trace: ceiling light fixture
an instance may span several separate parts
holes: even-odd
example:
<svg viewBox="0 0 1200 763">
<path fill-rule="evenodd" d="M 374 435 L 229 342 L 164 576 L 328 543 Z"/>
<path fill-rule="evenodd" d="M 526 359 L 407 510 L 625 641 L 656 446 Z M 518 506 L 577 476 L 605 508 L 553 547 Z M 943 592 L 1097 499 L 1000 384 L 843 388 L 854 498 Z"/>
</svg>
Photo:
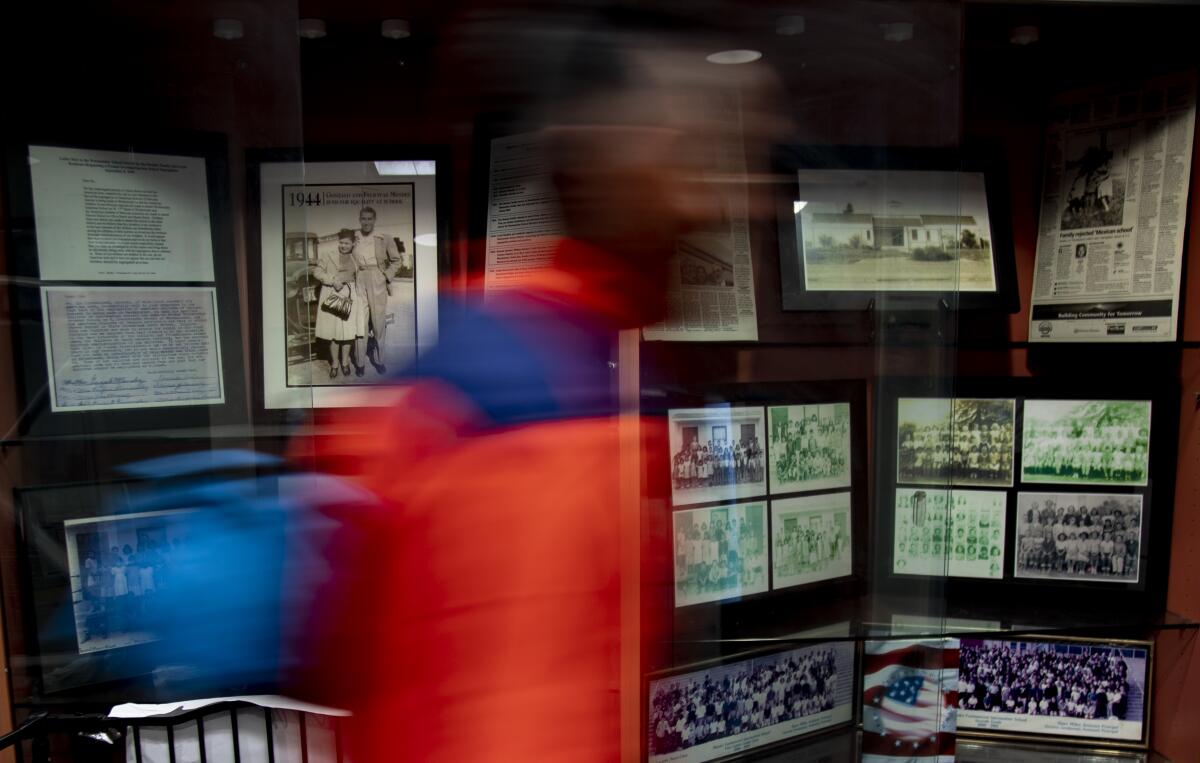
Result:
<svg viewBox="0 0 1200 763">
<path fill-rule="evenodd" d="M 315 18 L 305 18 L 298 21 L 297 29 L 299 37 L 310 40 L 318 39 L 326 37 L 327 33 L 327 27 L 323 20 Z"/>
<path fill-rule="evenodd" d="M 758 60 L 762 58 L 762 53 L 756 50 L 742 49 L 734 49 L 732 50 L 721 51 L 710 54 L 706 58 L 707 61 L 714 64 L 730 65 L 750 63 Z"/>
<path fill-rule="evenodd" d="M 244 26 L 242 21 L 238 19 L 226 18 L 220 18 L 213 21 L 212 33 L 216 38 L 224 40 L 235 40 L 244 37 Z"/>
<path fill-rule="evenodd" d="M 411 31 L 409 22 L 403 19 L 386 19 L 381 24 L 381 33 L 383 37 L 390 39 L 397 40 L 407 38 L 411 36 Z"/>
</svg>

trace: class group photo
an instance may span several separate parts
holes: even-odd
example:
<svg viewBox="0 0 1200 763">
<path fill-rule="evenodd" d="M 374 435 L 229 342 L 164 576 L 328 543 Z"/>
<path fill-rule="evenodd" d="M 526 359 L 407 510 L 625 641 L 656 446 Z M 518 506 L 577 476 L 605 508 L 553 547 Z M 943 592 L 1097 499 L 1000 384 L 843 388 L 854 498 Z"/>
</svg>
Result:
<svg viewBox="0 0 1200 763">
<path fill-rule="evenodd" d="M 833 494 L 776 501 L 772 503 L 772 571 L 775 588 L 827 579 L 851 574 L 850 493 Z"/>
<path fill-rule="evenodd" d="M 774 407 L 769 409 L 769 441 L 771 453 L 771 472 L 772 492 L 790 489 L 812 489 L 848 486 L 850 482 L 850 407 L 848 403 Z"/>
<path fill-rule="evenodd" d="M 1060 643 L 1014 642 L 962 639 L 960 655 L 958 708 L 962 711 L 1021 715 L 1113 720 L 1141 720 L 1144 687 L 1139 684 L 1145 663 L 1145 656 L 1127 657 L 1118 648 Z M 1140 669 L 1131 671 L 1131 660 Z"/>
<path fill-rule="evenodd" d="M 742 734 L 833 709 L 839 684 L 838 656 L 833 647 L 812 647 L 653 682 L 650 691 L 649 723 L 651 756 L 667 755 L 698 745 Z"/>
<path fill-rule="evenodd" d="M 766 494 L 766 457 L 763 424 L 763 408 L 709 408 L 671 410 L 670 471 L 672 494 L 676 503 L 712 501 Z"/>
<path fill-rule="evenodd" d="M 1026 401 L 1022 458 L 1022 479 L 1027 482 L 1050 482 L 1147 485 L 1150 427 L 1150 403 L 1143 401 L 1055 401 Z"/>
<path fill-rule="evenodd" d="M 1021 494 L 1018 503 L 1016 576 L 1021 577 L 1075 579 L 1094 581 L 1135 582 L 1139 579 L 1142 499 L 1140 495 Z"/>
<path fill-rule="evenodd" d="M 767 590 L 766 565 L 766 525 L 764 504 L 758 503 L 675 512 L 674 517 L 674 550 L 676 601 L 678 607 Z"/>
<path fill-rule="evenodd" d="M 1016 401 L 1009 399 L 989 399 L 901 398 L 898 406 L 897 481 L 903 483 L 996 486 L 1011 486 L 1013 478 L 1014 415 Z"/>
</svg>

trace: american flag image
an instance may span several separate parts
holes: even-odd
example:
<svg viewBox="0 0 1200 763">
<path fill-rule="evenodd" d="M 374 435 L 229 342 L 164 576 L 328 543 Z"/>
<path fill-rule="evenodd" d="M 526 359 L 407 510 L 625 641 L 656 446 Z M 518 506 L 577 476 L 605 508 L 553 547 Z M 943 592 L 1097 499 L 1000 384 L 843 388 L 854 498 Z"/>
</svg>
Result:
<svg viewBox="0 0 1200 763">
<path fill-rule="evenodd" d="M 924 763 L 954 763 L 955 707 L 957 703 L 958 641 L 953 639 L 935 640 L 869 641 L 864 644 L 863 672 L 864 680 L 863 703 L 863 761 L 920 761 Z"/>
</svg>

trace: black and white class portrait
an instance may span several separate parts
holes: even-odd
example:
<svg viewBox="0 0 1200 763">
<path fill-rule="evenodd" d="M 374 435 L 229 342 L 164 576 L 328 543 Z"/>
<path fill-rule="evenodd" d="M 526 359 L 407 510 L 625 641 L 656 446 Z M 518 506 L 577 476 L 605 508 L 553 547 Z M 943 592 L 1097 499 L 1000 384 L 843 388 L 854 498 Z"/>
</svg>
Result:
<svg viewBox="0 0 1200 763">
<path fill-rule="evenodd" d="M 851 550 L 851 494 L 847 492 L 832 493 L 773 500 L 771 504 L 772 576 L 774 589 L 848 576 L 852 573 Z"/>
<path fill-rule="evenodd" d="M 122 515 L 82 520 L 68 520 L 64 524 L 68 565 L 78 650 L 82 654 L 130 646 L 155 640 L 159 604 L 171 596 L 170 575 L 176 561 L 186 550 L 187 539 L 180 519 L 189 512 L 172 511 Z"/>
<path fill-rule="evenodd" d="M 678 511 L 673 514 L 675 605 L 686 606 L 767 591 L 767 528 L 765 503 L 757 502 L 736 505 Z"/>
<path fill-rule="evenodd" d="M 842 403 L 777 406 L 768 408 L 771 493 L 808 491 L 850 486 L 851 442 L 850 403 Z"/>
<path fill-rule="evenodd" d="M 935 398 L 899 398 L 897 413 L 897 480 L 900 484 L 969 485 L 1007 487 L 1013 483 L 1015 401 L 1011 399 Z"/>
<path fill-rule="evenodd" d="M 850 700 L 850 680 L 853 669 L 851 647 L 847 644 L 823 644 L 651 681 L 649 689 L 649 752 L 651 760 L 694 747 L 817 715 Z M 718 752 L 711 757 L 721 757 L 725 754 Z"/>
<path fill-rule="evenodd" d="M 982 713 L 1045 718 L 1066 718 L 1141 722 L 1147 699 L 1145 695 L 1146 653 L 1144 649 L 1130 649 L 1065 642 L 1040 642 L 961 639 L 958 698 L 959 709 L 970 714 Z"/>
<path fill-rule="evenodd" d="M 672 497 L 675 504 L 699 503 L 762 495 L 766 493 L 766 464 L 764 414 L 762 407 L 721 407 L 678 409 L 669 411 L 670 466 Z"/>
<path fill-rule="evenodd" d="M 1018 498 L 1016 555 L 1014 572 L 1017 577 L 1070 579 L 1097 582 L 1137 583 L 1139 576 L 1142 530 L 1142 496 L 1134 494 L 1091 494 L 1021 493 Z"/>
<path fill-rule="evenodd" d="M 1148 481 L 1151 402 L 1135 400 L 1026 400 L 1024 408 L 1022 467 L 1022 480 L 1026 482 L 1130 485 L 1145 486 Z"/>
</svg>

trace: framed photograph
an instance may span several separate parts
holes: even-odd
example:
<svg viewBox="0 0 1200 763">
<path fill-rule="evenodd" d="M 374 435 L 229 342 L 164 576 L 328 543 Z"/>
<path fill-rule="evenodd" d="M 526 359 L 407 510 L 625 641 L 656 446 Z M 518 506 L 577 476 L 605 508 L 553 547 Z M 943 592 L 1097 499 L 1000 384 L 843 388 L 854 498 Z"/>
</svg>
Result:
<svg viewBox="0 0 1200 763">
<path fill-rule="evenodd" d="M 1032 400 L 1025 400 L 1021 476 L 1023 482 L 1093 485 L 1117 485 L 1144 486 L 1148 485 L 1151 424 L 1151 402 L 1147 400 Z"/>
<path fill-rule="evenodd" d="M 159 609 L 156 598 L 170 596 L 169 577 L 173 559 L 180 555 L 187 540 L 188 527 L 180 521 L 185 511 L 158 511 L 69 520 L 64 522 L 67 563 L 77 644 L 80 654 L 123 648 L 156 640 L 154 616 Z"/>
<path fill-rule="evenodd" d="M 805 405 L 768 406 L 770 465 L 770 492 L 776 494 L 850 487 L 851 443 L 850 402 Z"/>
<path fill-rule="evenodd" d="M 1006 511 L 1007 497 L 1005 492 L 949 489 L 897 488 L 895 492 L 893 574 L 999 579 L 1004 577 Z"/>
<path fill-rule="evenodd" d="M 1138 494 L 1023 493 L 1018 494 L 1014 565 L 1014 576 L 1020 578 L 1073 580 L 1100 583 L 1138 583 L 1142 553 L 1142 496 Z"/>
<path fill-rule="evenodd" d="M 1082 743 L 1146 748 L 1148 742 L 1153 650 L 1153 642 L 1093 640 L 1060 637 L 1053 639 L 977 639 L 961 638 L 959 669 L 958 722 L 960 735 L 987 735 L 1000 734 Z"/>
<path fill-rule="evenodd" d="M 897 482 L 903 484 L 942 485 L 992 487 L 1011 487 L 1013 483 L 1015 412 L 1016 404 L 1014 399 L 974 399 L 956 398 L 901 398 L 898 403 L 897 422 Z"/>
<path fill-rule="evenodd" d="M 818 146 L 781 148 L 777 153 L 777 169 L 791 181 L 780 184 L 777 199 L 783 307 L 790 310 L 868 309 L 925 310 L 955 308 L 1015 311 L 1019 306 L 1016 295 L 1013 256 L 1004 203 L 1002 160 L 997 150 L 902 149 Z"/>
<path fill-rule="evenodd" d="M 761 593 L 768 590 L 767 567 L 768 548 L 766 502 L 751 502 L 739 504 L 676 511 L 672 515 L 675 568 L 674 572 L 675 606 L 682 607 Z"/>
<path fill-rule="evenodd" d="M 437 342 L 437 283 L 442 271 L 446 224 L 443 204 L 445 163 L 439 152 L 430 149 L 358 148 L 352 150 L 318 149 L 252 153 L 250 159 L 260 252 L 256 259 L 261 277 L 261 398 L 264 409 L 279 409 L 383 404 L 388 398 L 367 388 L 388 384 L 389 373 L 413 366 L 422 351 Z"/>
<path fill-rule="evenodd" d="M 719 405 L 701 408 L 673 409 L 668 413 L 672 503 L 682 505 L 731 500 L 767 494 L 766 453 L 764 446 L 766 442 L 764 410 L 761 406 Z"/>
<path fill-rule="evenodd" d="M 731 759 L 749 752 L 780 746 L 804 736 L 852 722 L 854 712 L 855 648 L 851 641 L 839 641 L 811 645 L 784 651 L 743 655 L 647 676 L 647 728 L 646 759 L 649 763 L 697 763 Z"/>
<path fill-rule="evenodd" d="M 9 145 L 6 157 L 8 244 L 15 352 L 23 409 L 18 428 L 24 434 L 51 435 L 239 423 L 245 419 L 242 386 L 226 382 L 241 375 L 242 342 L 225 136 L 215 134 L 183 132 L 163 136 L 72 139 L 33 139 Z"/>
<path fill-rule="evenodd" d="M 852 572 L 852 508 L 850 491 L 771 500 L 772 589 L 780 589 L 849 576 Z"/>
</svg>

